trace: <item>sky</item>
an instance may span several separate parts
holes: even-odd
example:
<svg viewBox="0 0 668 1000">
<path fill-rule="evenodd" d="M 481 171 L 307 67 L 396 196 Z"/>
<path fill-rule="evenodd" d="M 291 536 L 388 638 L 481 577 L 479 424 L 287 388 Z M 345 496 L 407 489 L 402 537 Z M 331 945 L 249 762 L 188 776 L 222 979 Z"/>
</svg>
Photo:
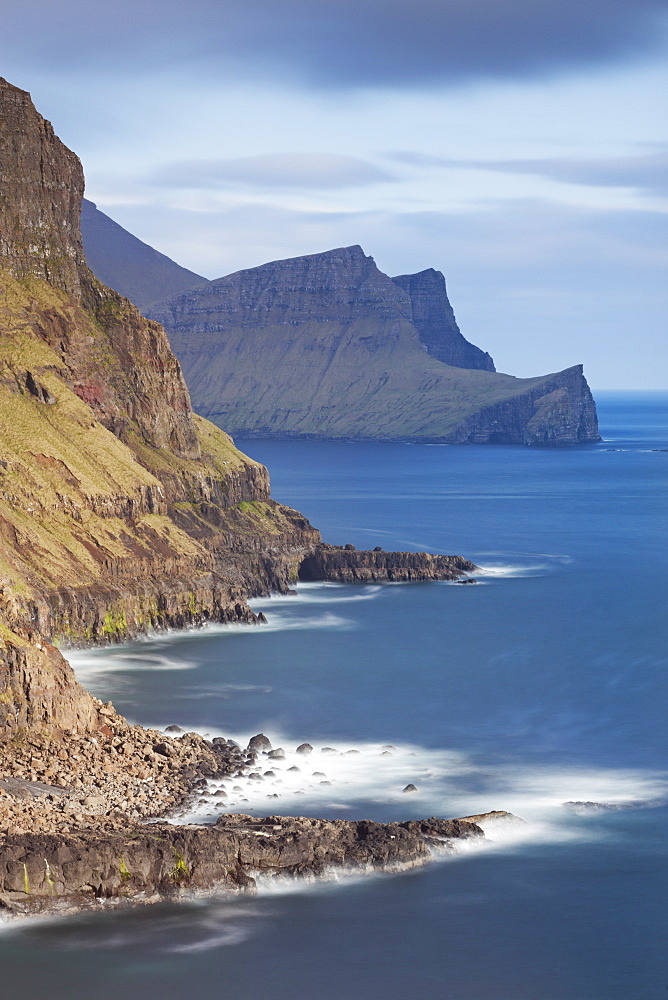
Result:
<svg viewBox="0 0 668 1000">
<path fill-rule="evenodd" d="M 443 272 L 463 335 L 493 355 L 498 369 L 519 376 L 538 375 L 582 362 L 592 388 L 668 389 L 667 295 L 668 143 L 668 0 L 356 0 L 108 0 L 103 6 L 76 0 L 1 0 L 0 75 L 31 93 L 38 109 L 83 161 L 89 198 L 134 235 L 209 279 L 274 260 L 359 243 L 388 274 L 412 273 L 431 266 Z"/>
</svg>

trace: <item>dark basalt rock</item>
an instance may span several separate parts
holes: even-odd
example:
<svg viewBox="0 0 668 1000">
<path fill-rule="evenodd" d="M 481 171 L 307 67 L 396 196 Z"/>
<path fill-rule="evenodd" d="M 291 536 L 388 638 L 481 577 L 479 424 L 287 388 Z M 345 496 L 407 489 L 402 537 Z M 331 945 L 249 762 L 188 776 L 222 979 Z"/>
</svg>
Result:
<svg viewBox="0 0 668 1000">
<path fill-rule="evenodd" d="M 445 278 L 441 272 L 431 268 L 414 274 L 397 276 L 390 279 L 410 296 L 412 321 L 418 332 L 421 341 L 430 355 L 451 366 L 495 372 L 495 366 L 490 355 L 467 341 L 461 334 L 446 292 Z"/>
<path fill-rule="evenodd" d="M 270 752 L 272 749 L 272 745 L 269 739 L 263 734 L 258 734 L 250 739 L 247 750 L 258 752 Z"/>
<path fill-rule="evenodd" d="M 397 582 L 441 580 L 455 580 L 464 573 L 470 573 L 476 569 L 475 565 L 462 557 L 405 552 L 357 551 L 351 546 L 338 546 L 322 543 L 304 559 L 299 568 L 299 579 L 305 581 L 329 580 L 343 582 Z"/>
<path fill-rule="evenodd" d="M 68 835 L 25 834 L 7 835 L 0 843 L 0 906 L 16 914 L 82 909 L 113 897 L 138 902 L 150 897 L 167 898 L 190 892 L 254 890 L 256 873 L 297 877 L 323 875 L 330 866 L 365 871 L 397 871 L 428 863 L 436 846 L 446 850 L 448 843 L 464 837 L 483 837 L 482 831 L 472 823 L 438 819 L 382 824 L 366 820 L 354 821 L 275 816 L 259 819 L 246 815 L 225 815 L 213 826 L 196 827 L 155 824 L 129 830 L 125 835 L 107 836 L 93 832 Z"/>
</svg>

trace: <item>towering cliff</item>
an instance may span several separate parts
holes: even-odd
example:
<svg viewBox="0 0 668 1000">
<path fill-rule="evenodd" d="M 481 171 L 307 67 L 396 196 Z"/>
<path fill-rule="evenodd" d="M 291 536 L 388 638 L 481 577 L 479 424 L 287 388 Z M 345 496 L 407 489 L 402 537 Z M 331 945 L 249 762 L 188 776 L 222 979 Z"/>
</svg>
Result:
<svg viewBox="0 0 668 1000">
<path fill-rule="evenodd" d="M 77 685 L 70 667 L 52 643 L 61 640 L 74 643 L 120 641 L 151 628 L 217 621 L 256 621 L 246 598 L 273 590 L 284 591 L 299 578 L 301 564 L 319 550 L 320 535 L 301 514 L 271 499 L 267 469 L 240 453 L 224 431 L 193 413 L 186 384 L 162 326 L 143 317 L 128 300 L 100 283 L 86 266 L 78 224 L 84 177 L 77 157 L 62 144 L 26 94 L 0 78 L 0 222 L 1 228 L 0 285 L 0 738 L 26 728 L 88 729 L 100 725 L 100 705 Z M 471 563 L 424 559 L 423 578 L 454 578 L 473 568 Z M 420 556 L 406 569 L 389 555 L 374 571 L 379 579 L 420 578 Z M 348 564 L 365 565 L 368 553 L 348 554 Z"/>
<path fill-rule="evenodd" d="M 556 447 L 599 439 L 595 406 L 580 366 L 537 378 L 521 379 L 495 372 L 491 357 L 462 338 L 446 295 L 443 276 L 432 270 L 393 279 L 382 273 L 358 245 L 323 253 L 274 262 L 227 276 L 190 290 L 148 311 L 169 331 L 173 348 L 181 362 L 196 408 L 232 432 L 258 436 L 386 439 L 462 443 L 505 442 Z"/>
<path fill-rule="evenodd" d="M 0 80 L 0 248 L 0 734 L 40 724 L 84 729 L 98 720 L 94 701 L 76 685 L 70 668 L 50 642 L 58 638 L 74 641 L 116 641 L 152 626 L 230 619 L 255 620 L 245 600 L 249 593 L 285 588 L 320 537 L 302 516 L 270 499 L 267 470 L 238 452 L 227 434 L 193 414 L 179 365 L 159 324 L 144 319 L 130 302 L 99 283 L 85 263 L 78 225 L 84 177 L 77 157 L 63 145 L 24 92 Z"/>
<path fill-rule="evenodd" d="M 454 313 L 447 296 L 445 279 L 442 273 L 433 269 L 427 269 L 418 273 L 393 277 L 392 281 L 409 294 L 411 308 L 411 318 L 421 341 L 430 355 L 449 365 L 462 368 L 496 371 L 491 356 L 466 340 L 462 335 L 456 322 Z"/>
<path fill-rule="evenodd" d="M 95 276 L 106 285 L 125 296 L 143 312 L 153 303 L 168 298 L 197 285 L 205 283 L 207 279 L 179 265 L 169 258 L 135 237 L 98 209 L 96 205 L 84 198 L 81 213 L 81 229 L 86 259 Z"/>
</svg>

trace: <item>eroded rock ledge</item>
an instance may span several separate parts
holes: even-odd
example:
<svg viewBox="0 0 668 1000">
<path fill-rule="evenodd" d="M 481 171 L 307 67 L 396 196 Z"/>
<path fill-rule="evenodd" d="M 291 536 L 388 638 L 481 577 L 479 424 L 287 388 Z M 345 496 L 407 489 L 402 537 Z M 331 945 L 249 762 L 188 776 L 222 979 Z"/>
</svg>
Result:
<svg viewBox="0 0 668 1000">
<path fill-rule="evenodd" d="M 451 850 L 457 839 L 483 837 L 483 831 L 475 823 L 458 820 L 431 819 L 384 824 L 368 821 L 330 820 L 301 817 L 270 816 L 260 819 L 246 815 L 223 815 L 214 826 L 177 826 L 154 824 L 117 833 L 81 832 L 73 835 L 21 834 L 8 835 L 0 845 L 0 907 L 16 915 L 75 910 L 102 905 L 105 900 L 114 899 L 137 903 L 206 891 L 255 891 L 257 876 L 322 877 L 331 868 L 362 872 L 399 871 L 425 864 L 436 853 Z"/>
<path fill-rule="evenodd" d="M 477 568 L 473 563 L 460 556 L 405 552 L 386 552 L 379 548 L 369 551 L 358 551 L 352 545 L 338 546 L 321 542 L 302 562 L 299 569 L 299 579 L 303 581 L 314 581 L 325 580 L 341 582 L 410 582 L 458 579 Z"/>
</svg>

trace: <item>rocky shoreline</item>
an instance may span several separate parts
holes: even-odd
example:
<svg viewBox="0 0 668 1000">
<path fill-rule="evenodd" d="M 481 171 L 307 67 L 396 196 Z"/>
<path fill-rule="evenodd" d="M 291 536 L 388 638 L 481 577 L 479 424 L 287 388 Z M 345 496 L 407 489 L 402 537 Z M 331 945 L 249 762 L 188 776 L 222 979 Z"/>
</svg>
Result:
<svg viewBox="0 0 668 1000">
<path fill-rule="evenodd" d="M 321 878 L 332 872 L 394 872 L 426 864 L 434 857 L 453 850 L 457 840 L 484 837 L 479 821 L 510 815 L 499 813 L 450 820 L 435 818 L 394 823 L 275 815 L 261 818 L 245 814 L 222 814 L 214 824 L 178 824 L 154 818 L 182 811 L 211 778 L 247 775 L 271 760 L 265 737 L 256 736 L 245 750 L 223 737 L 210 741 L 193 732 L 176 737 L 130 724 L 111 707 L 96 701 L 100 723 L 94 735 L 63 731 L 45 735 L 27 733 L 2 745 L 3 776 L 0 780 L 0 913 L 7 917 L 69 913 L 117 905 L 139 905 L 181 896 L 256 891 L 258 877 Z"/>
<path fill-rule="evenodd" d="M 248 598 L 289 589 L 301 578 L 344 581 L 457 580 L 476 567 L 459 556 L 354 551 L 352 546 L 327 546 L 304 516 L 272 499 L 267 469 L 238 451 L 230 437 L 192 411 L 188 390 L 164 329 L 95 278 L 85 262 L 79 223 L 83 184 L 82 165 L 33 106 L 29 95 L 0 78 L 0 550 L 0 907 L 13 915 L 104 905 L 100 900 L 147 901 L 182 892 L 252 888 L 255 870 L 313 877 L 330 866 L 388 870 L 424 863 L 438 843 L 480 833 L 475 825 L 442 820 L 389 824 L 295 818 L 228 816 L 209 826 L 175 825 L 157 817 L 174 816 L 208 779 L 250 769 L 256 749 L 190 733 L 177 738 L 131 724 L 82 688 L 59 648 L 124 643 L 138 635 L 213 621 L 259 623 Z"/>
</svg>

